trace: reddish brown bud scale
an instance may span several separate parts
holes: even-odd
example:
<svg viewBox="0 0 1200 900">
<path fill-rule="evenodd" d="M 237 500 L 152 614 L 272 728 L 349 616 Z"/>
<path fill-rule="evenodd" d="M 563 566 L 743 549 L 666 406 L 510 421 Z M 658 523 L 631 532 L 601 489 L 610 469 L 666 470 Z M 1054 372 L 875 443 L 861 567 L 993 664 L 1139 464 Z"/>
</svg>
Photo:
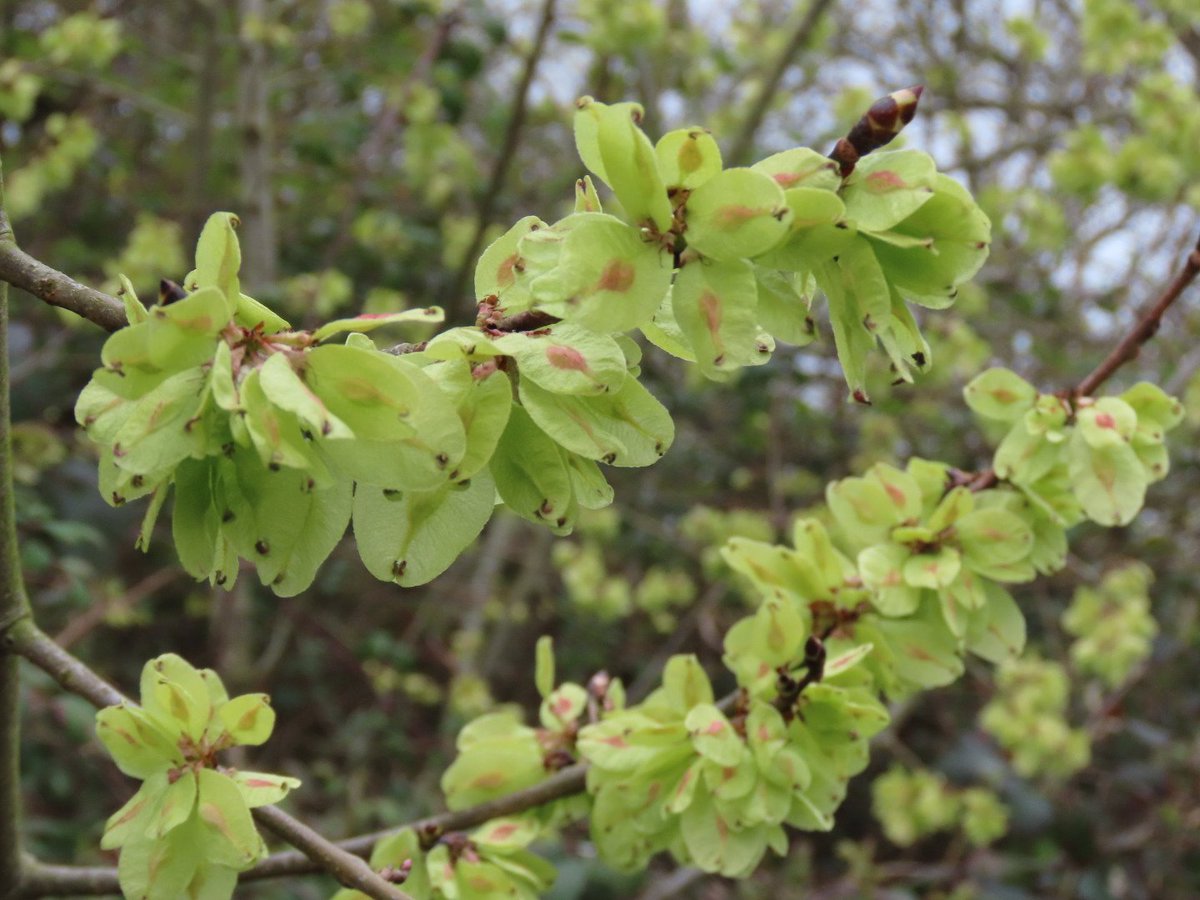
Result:
<svg viewBox="0 0 1200 900">
<path fill-rule="evenodd" d="M 829 156 L 838 163 L 843 178 L 848 177 L 861 157 L 888 144 L 915 116 L 923 85 L 919 85 L 897 91 L 875 101 L 844 138 L 840 138 Z"/>
</svg>

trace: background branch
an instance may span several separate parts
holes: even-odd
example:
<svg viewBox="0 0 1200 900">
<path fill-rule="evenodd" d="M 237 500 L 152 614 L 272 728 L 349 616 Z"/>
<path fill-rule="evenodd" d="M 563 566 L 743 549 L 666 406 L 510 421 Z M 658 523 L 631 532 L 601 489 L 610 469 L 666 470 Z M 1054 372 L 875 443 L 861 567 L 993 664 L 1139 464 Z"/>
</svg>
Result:
<svg viewBox="0 0 1200 900">
<path fill-rule="evenodd" d="M 537 31 L 514 95 L 512 106 L 500 150 L 495 158 L 489 182 L 480 200 L 473 233 L 448 291 L 450 302 L 457 303 L 474 270 L 475 259 L 493 214 L 497 197 L 501 192 L 517 148 L 526 117 L 529 90 L 548 39 L 555 13 L 556 0 L 544 0 Z"/>
<path fill-rule="evenodd" d="M 273 174 L 275 154 L 268 85 L 272 62 L 270 47 L 263 33 L 270 14 L 266 0 L 241 0 L 237 5 L 238 30 L 242 63 L 238 69 L 238 96 L 237 117 L 241 151 L 239 155 L 241 201 L 244 206 L 243 222 L 241 279 L 247 290 L 254 293 L 273 285 L 278 280 L 279 246 Z"/>
<path fill-rule="evenodd" d="M 1114 374 L 1124 364 L 1136 358 L 1142 346 L 1156 334 L 1160 326 L 1163 315 L 1200 273 L 1200 239 L 1186 259 L 1182 268 L 1154 302 L 1145 309 L 1132 329 L 1097 367 L 1079 383 L 1072 393 L 1074 397 L 1090 396 Z"/>
<path fill-rule="evenodd" d="M 36 898 L 52 896 L 70 897 L 121 894 L 116 868 L 106 867 L 77 867 L 45 864 L 25 855 L 22 862 L 20 890 L 14 895 L 18 898 Z"/>
<path fill-rule="evenodd" d="M 778 93 L 784 76 L 802 50 L 808 45 L 824 14 L 833 4 L 833 0 L 814 0 L 792 34 L 763 83 L 748 114 L 728 154 L 727 165 L 742 165 L 747 161 L 754 144 L 754 140 L 769 108 Z"/>
</svg>

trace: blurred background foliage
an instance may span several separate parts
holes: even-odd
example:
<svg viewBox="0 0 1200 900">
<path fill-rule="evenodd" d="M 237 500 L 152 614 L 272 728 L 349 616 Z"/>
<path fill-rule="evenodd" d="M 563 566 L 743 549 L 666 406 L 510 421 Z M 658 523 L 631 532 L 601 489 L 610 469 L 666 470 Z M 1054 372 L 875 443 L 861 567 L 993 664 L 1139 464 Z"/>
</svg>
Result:
<svg viewBox="0 0 1200 900">
<path fill-rule="evenodd" d="M 650 470 L 613 470 L 618 502 L 560 541 L 509 515 L 496 518 L 473 550 L 431 586 L 406 590 L 372 581 L 350 547 L 336 553 L 307 594 L 281 601 L 243 577 L 230 595 L 190 583 L 163 534 L 146 556 L 132 549 L 141 509 L 106 507 L 96 491 L 94 459 L 72 423 L 73 399 L 97 362 L 102 333 L 20 295 L 11 337 L 20 531 L 26 572 L 42 625 L 127 691 L 145 659 L 169 650 L 218 669 L 233 690 L 269 690 L 280 715 L 275 738 L 253 756 L 256 767 L 305 779 L 289 806 L 333 838 L 407 820 L 440 807 L 437 786 L 462 723 L 499 703 L 536 708 L 531 659 L 538 634 L 554 634 L 562 676 L 579 682 L 605 668 L 643 695 L 671 652 L 695 652 L 716 671 L 724 631 L 753 602 L 714 551 L 729 535 L 782 538 L 792 517 L 820 503 L 826 481 L 917 454 L 969 468 L 987 464 L 989 446 L 959 401 L 962 384 L 990 363 L 1007 365 L 1048 391 L 1078 382 L 1162 284 L 1200 230 L 1200 5 L 1191 0 L 809 0 L 158 0 L 12 0 L 0 5 L 0 139 L 17 237 L 31 254 L 109 291 L 121 272 L 152 296 L 161 277 L 181 278 L 201 222 L 218 208 L 243 216 L 244 283 L 302 327 L 341 314 L 441 303 L 456 323 L 473 318 L 470 278 L 478 250 L 518 216 L 564 214 L 578 174 L 569 121 L 576 96 L 642 101 L 649 134 L 701 123 L 742 163 L 797 144 L 827 150 L 877 95 L 924 82 L 921 114 L 904 135 L 972 188 L 995 222 L 992 259 L 952 310 L 925 316 L 935 369 L 915 386 L 890 388 L 880 366 L 870 409 L 848 404 L 829 336 L 719 386 L 654 351 L 645 355 L 646 382 L 675 414 L 680 435 L 670 455 Z M 1178 898 L 1200 896 L 1200 694 L 1196 682 L 1199 505 L 1200 305 L 1192 294 L 1120 382 L 1149 378 L 1186 398 L 1190 420 L 1171 438 L 1175 472 L 1151 491 L 1146 510 L 1128 529 L 1076 528 L 1068 569 L 1017 591 L 1032 629 L 1028 658 L 997 673 L 976 661 L 961 682 L 899 707 L 829 835 L 794 835 L 791 853 L 739 884 L 659 864 L 643 876 L 615 876 L 594 860 L 581 829 L 542 849 L 561 866 L 554 897 Z M 92 710 L 28 669 L 25 770 L 31 847 L 46 860 L 98 861 L 101 822 L 132 790 L 92 740 Z M 323 898 L 332 885 L 315 879 L 247 885 L 237 896 Z"/>
</svg>

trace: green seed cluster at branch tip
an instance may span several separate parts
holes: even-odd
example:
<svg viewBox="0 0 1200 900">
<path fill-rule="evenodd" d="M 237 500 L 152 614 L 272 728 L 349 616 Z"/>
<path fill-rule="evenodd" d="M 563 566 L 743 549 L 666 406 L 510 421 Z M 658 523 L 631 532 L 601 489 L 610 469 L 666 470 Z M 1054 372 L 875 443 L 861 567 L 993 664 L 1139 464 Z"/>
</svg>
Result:
<svg viewBox="0 0 1200 900">
<path fill-rule="evenodd" d="M 97 734 L 121 771 L 144 782 L 131 799 L 108 819 L 101 843 L 102 849 L 120 849 L 119 877 L 124 895 L 149 900 L 174 900 L 179 897 L 228 897 L 234 889 L 238 874 L 266 856 L 266 848 L 254 825 L 250 809 L 278 802 L 301 783 L 296 778 L 220 768 L 217 753 L 233 746 L 255 746 L 264 743 L 273 729 L 275 716 L 265 695 L 251 694 L 229 698 L 219 677 L 211 669 L 197 670 L 181 658 L 170 653 L 146 664 L 141 679 L 141 707 L 126 704 L 104 708 L 97 714 Z"/>
<path fill-rule="evenodd" d="M 1014 484 L 1057 525 L 1067 528 L 1085 517 L 1104 525 L 1127 525 L 1141 508 L 1148 485 L 1165 477 L 1170 467 L 1164 436 L 1183 419 L 1183 405 L 1154 385 L 1143 381 L 1116 397 L 1077 397 L 1069 399 L 1053 394 L 1042 394 L 1016 374 L 1004 369 L 990 369 L 973 379 L 963 391 L 967 404 L 986 422 L 1009 428 L 996 452 L 993 467 L 996 477 Z"/>
</svg>

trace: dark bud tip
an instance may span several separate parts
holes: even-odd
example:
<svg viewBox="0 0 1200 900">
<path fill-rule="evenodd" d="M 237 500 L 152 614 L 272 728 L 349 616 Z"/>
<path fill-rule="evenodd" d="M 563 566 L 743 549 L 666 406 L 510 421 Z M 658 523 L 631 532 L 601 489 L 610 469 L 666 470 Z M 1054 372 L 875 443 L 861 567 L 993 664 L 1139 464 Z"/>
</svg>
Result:
<svg viewBox="0 0 1200 900">
<path fill-rule="evenodd" d="M 877 100 L 868 111 L 866 116 L 876 131 L 888 133 L 894 136 L 915 117 L 920 97 L 923 91 L 923 86 L 918 86 L 902 89 Z"/>
<path fill-rule="evenodd" d="M 409 878 L 413 863 L 412 859 L 407 859 L 399 866 L 386 866 L 380 870 L 380 876 L 386 881 L 393 884 L 402 884 Z"/>
<path fill-rule="evenodd" d="M 607 671 L 602 671 L 595 672 L 588 683 L 587 690 L 593 697 L 602 698 L 606 696 L 611 684 L 611 677 Z"/>
<path fill-rule="evenodd" d="M 874 130 L 881 132 L 895 132 L 901 117 L 900 107 L 893 95 L 889 95 L 874 102 L 867 112 L 867 117 Z"/>
<path fill-rule="evenodd" d="M 924 86 L 918 85 L 899 90 L 875 101 L 845 137 L 839 140 L 829 157 L 840 165 L 841 177 L 846 178 L 853 170 L 859 158 L 888 144 L 914 118 Z"/>
<path fill-rule="evenodd" d="M 166 305 L 183 299 L 188 296 L 187 291 L 179 284 L 169 279 L 161 279 L 159 289 L 159 301 L 160 305 Z"/>
</svg>

